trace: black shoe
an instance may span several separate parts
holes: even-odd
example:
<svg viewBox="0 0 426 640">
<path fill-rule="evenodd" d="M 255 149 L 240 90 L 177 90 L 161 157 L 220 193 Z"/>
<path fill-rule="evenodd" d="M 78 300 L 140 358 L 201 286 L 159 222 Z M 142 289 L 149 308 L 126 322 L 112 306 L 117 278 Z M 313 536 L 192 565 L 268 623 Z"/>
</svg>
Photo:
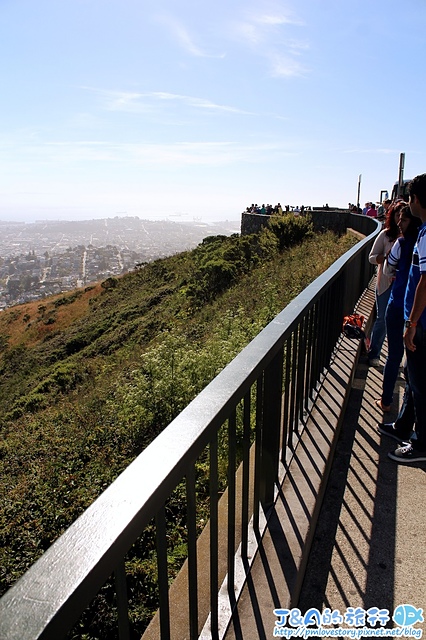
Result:
<svg viewBox="0 0 426 640">
<path fill-rule="evenodd" d="M 426 452 L 414 449 L 410 442 L 404 446 L 399 447 L 393 452 L 389 452 L 387 456 L 393 460 L 400 463 L 411 463 L 422 462 L 426 461 Z"/>
<path fill-rule="evenodd" d="M 404 443 L 408 441 L 410 436 L 403 437 L 398 434 L 395 428 L 394 423 L 378 423 L 377 428 L 378 432 L 382 434 L 392 438 L 399 443 Z"/>
</svg>

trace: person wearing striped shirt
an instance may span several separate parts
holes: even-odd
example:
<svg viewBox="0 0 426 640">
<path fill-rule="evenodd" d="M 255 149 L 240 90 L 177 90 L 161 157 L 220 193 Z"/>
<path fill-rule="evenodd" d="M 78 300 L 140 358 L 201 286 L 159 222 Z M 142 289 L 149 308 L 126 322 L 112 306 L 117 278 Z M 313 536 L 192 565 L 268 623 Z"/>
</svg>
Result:
<svg viewBox="0 0 426 640">
<path fill-rule="evenodd" d="M 404 312 L 405 326 L 404 341 L 406 350 L 408 375 L 414 406 L 416 425 L 416 437 L 398 447 L 395 451 L 388 454 L 390 458 L 400 463 L 414 463 L 426 461 L 426 174 L 421 174 L 411 181 L 408 188 L 409 194 L 409 205 L 412 214 L 420 218 L 422 222 L 413 252 L 412 259 L 404 301 Z"/>
</svg>

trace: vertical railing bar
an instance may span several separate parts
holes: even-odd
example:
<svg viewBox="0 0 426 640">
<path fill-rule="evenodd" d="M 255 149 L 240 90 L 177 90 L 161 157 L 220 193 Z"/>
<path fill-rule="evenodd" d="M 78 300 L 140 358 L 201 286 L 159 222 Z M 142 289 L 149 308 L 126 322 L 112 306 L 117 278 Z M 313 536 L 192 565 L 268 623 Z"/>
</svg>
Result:
<svg viewBox="0 0 426 640">
<path fill-rule="evenodd" d="M 303 399 L 303 404 L 302 408 L 304 415 L 308 408 L 309 390 L 309 378 L 310 356 L 310 335 L 309 331 L 310 327 L 310 310 L 308 310 L 305 316 L 305 325 L 304 329 L 305 333 L 305 349 L 304 362 Z"/>
<path fill-rule="evenodd" d="M 162 640 L 170 640 L 170 618 L 169 595 L 168 573 L 167 552 L 166 519 L 165 505 L 158 510 L 155 517 L 156 529 L 157 568 L 158 574 L 159 600 L 159 611 L 161 636 Z"/>
<path fill-rule="evenodd" d="M 337 342 L 341 333 L 342 327 L 343 318 L 345 314 L 345 310 L 352 311 L 354 306 L 348 308 L 347 303 L 348 299 L 347 290 L 348 289 L 347 284 L 349 278 L 350 282 L 352 279 L 347 277 L 347 273 L 345 271 L 340 279 L 340 283 L 341 295 L 335 297 L 335 310 L 334 314 L 336 319 L 335 337 L 335 347 L 336 349 Z M 353 286 L 352 284 L 349 299 L 352 300 L 353 298 Z"/>
<path fill-rule="evenodd" d="M 305 346 L 304 365 L 303 396 L 303 400 L 302 407 L 303 413 L 305 416 L 308 409 L 309 391 L 309 379 L 310 357 L 310 310 L 308 310 L 305 316 Z"/>
<path fill-rule="evenodd" d="M 321 377 L 324 373 L 324 370 L 327 363 L 326 355 L 328 347 L 328 330 L 330 318 L 329 319 L 328 291 L 323 295 L 322 316 L 322 321 L 321 344 Z"/>
<path fill-rule="evenodd" d="M 261 486 L 260 499 L 265 513 L 273 506 L 276 483 L 278 479 L 280 452 L 281 421 L 282 413 L 282 386 L 283 364 L 283 345 L 267 366 L 264 373 L 264 397 L 261 465 Z"/>
<path fill-rule="evenodd" d="M 317 384 L 317 352 L 318 328 L 317 324 L 318 316 L 318 302 L 316 302 L 312 309 L 312 327 L 311 360 L 310 383 L 310 387 L 309 396 L 312 401 L 314 400 L 316 394 Z"/>
<path fill-rule="evenodd" d="M 255 534 L 259 534 L 260 484 L 260 480 L 262 439 L 263 407 L 263 374 L 256 380 L 256 401 L 255 434 L 255 460 L 254 483 L 254 496 L 253 519 L 253 526 Z"/>
<path fill-rule="evenodd" d="M 218 594 L 219 590 L 218 577 L 218 490 L 218 435 L 216 431 L 209 445 L 210 470 L 210 600 L 211 616 L 210 623 L 212 640 L 219 640 L 218 614 Z"/>
<path fill-rule="evenodd" d="M 365 287 L 364 286 L 365 274 L 364 276 L 365 271 L 362 267 L 359 261 L 359 256 L 356 259 L 356 267 L 360 275 L 359 282 L 354 284 L 352 293 L 352 297 L 349 302 L 350 304 L 350 310 L 353 310 L 358 299 Z M 361 288 L 360 286 L 361 283 Z"/>
<path fill-rule="evenodd" d="M 320 345 L 320 379 L 322 376 L 326 365 L 327 339 L 327 332 L 329 320 L 328 311 L 329 311 L 328 296 L 328 291 L 326 291 L 322 299 L 321 312 L 321 319 L 320 334 L 321 338 Z"/>
<path fill-rule="evenodd" d="M 304 392 L 306 357 L 306 316 L 303 316 L 300 322 L 298 357 L 297 374 L 297 399 L 296 404 L 299 422 L 303 424 L 304 415 L 303 414 Z"/>
<path fill-rule="evenodd" d="M 341 302 L 341 315 L 342 317 L 354 309 L 354 304 L 357 297 L 356 292 L 358 285 L 355 281 L 355 279 L 350 277 L 346 270 L 343 275 L 344 279 L 343 294 Z M 358 261 L 356 258 L 354 268 L 357 269 L 358 267 Z"/>
<path fill-rule="evenodd" d="M 335 321 L 338 319 L 333 317 L 333 311 L 334 307 L 333 302 L 333 287 L 329 287 L 327 294 L 329 306 L 328 311 L 328 323 L 327 340 L 326 363 L 326 368 L 330 363 L 330 359 L 336 342 L 333 342 Z"/>
<path fill-rule="evenodd" d="M 337 345 L 337 341 L 340 334 L 343 318 L 343 310 L 345 307 L 345 297 L 346 293 L 345 280 L 345 273 L 342 272 L 336 282 L 331 285 L 331 304 L 332 306 L 331 315 L 333 319 L 333 331 L 331 331 L 329 336 L 330 342 L 329 353 L 331 357 L 335 351 Z"/>
<path fill-rule="evenodd" d="M 321 371 L 320 354 L 322 337 L 321 333 L 322 329 L 322 322 L 321 315 L 322 307 L 321 300 L 319 300 L 316 305 L 315 323 L 314 327 L 315 337 L 315 396 L 318 391 L 319 385 L 321 378 Z"/>
<path fill-rule="evenodd" d="M 355 260 L 355 267 L 356 271 L 359 275 L 358 282 L 354 284 L 352 294 L 352 298 L 348 302 L 352 303 L 352 309 L 354 308 L 356 300 L 360 297 L 358 292 L 362 292 L 364 288 L 365 274 L 365 266 L 359 262 L 359 256 L 357 256 Z"/>
<path fill-rule="evenodd" d="M 251 388 L 245 395 L 243 403 L 243 453 L 242 458 L 243 470 L 242 477 L 241 532 L 241 537 L 242 543 L 241 550 L 243 561 L 247 561 L 248 540 L 249 506 L 249 492 L 250 470 L 250 430 L 251 408 Z"/>
<path fill-rule="evenodd" d="M 196 481 L 195 464 L 191 464 L 186 476 L 187 508 L 188 546 L 188 578 L 189 600 L 189 614 L 190 640 L 197 640 L 198 636 L 198 591 L 197 568 L 197 546 L 196 517 L 196 494 L 195 485 Z"/>
<path fill-rule="evenodd" d="M 316 374 L 317 390 L 319 384 L 321 380 L 322 370 L 322 361 L 321 359 L 322 355 L 323 333 L 324 315 L 323 311 L 324 307 L 324 303 L 322 299 L 318 300 L 317 317 L 317 325 L 316 329 L 317 347 L 316 354 L 317 352 L 317 370 Z"/>
<path fill-rule="evenodd" d="M 341 325 L 343 318 L 340 310 L 343 309 L 344 287 L 344 274 L 341 274 L 337 280 L 330 286 L 331 302 L 332 326 L 332 330 L 329 335 L 330 345 L 330 356 L 335 351 L 338 335 L 340 333 Z"/>
<path fill-rule="evenodd" d="M 119 640 L 130 640 L 130 631 L 128 609 L 127 584 L 125 566 L 125 560 L 124 557 L 115 570 L 114 573 L 115 586 L 117 598 L 118 622 Z"/>
<path fill-rule="evenodd" d="M 314 307 L 311 307 L 309 311 L 307 346 L 307 364 L 306 369 L 305 390 L 305 410 L 308 411 L 309 407 L 309 399 L 311 398 L 312 384 L 313 351 L 314 337 L 313 327 L 314 323 Z"/>
<path fill-rule="evenodd" d="M 236 499 L 236 411 L 234 408 L 228 420 L 228 515 L 228 559 L 227 557 L 228 579 L 227 584 L 229 597 L 232 605 L 234 604 L 235 594 L 235 525 L 236 519 L 235 515 Z"/>
<path fill-rule="evenodd" d="M 339 305 L 343 300 L 344 293 L 342 289 L 344 274 L 341 274 L 337 280 L 330 286 L 330 316 L 332 320 L 330 330 L 328 334 L 329 341 L 328 356 L 328 363 L 329 365 L 336 348 L 337 339 L 340 332 L 342 316 Z"/>
<path fill-rule="evenodd" d="M 290 386 L 291 382 L 290 377 L 291 349 L 291 336 L 289 336 L 286 341 L 285 348 L 285 359 L 283 365 L 284 369 L 283 382 L 283 393 L 284 397 L 283 406 L 282 433 L 282 441 L 281 462 L 285 462 L 288 443 L 289 431 L 289 413 L 290 391 Z"/>
<path fill-rule="evenodd" d="M 304 335 L 303 318 L 301 318 L 299 322 L 298 340 L 295 378 L 296 380 L 295 411 L 295 415 L 296 423 L 298 426 L 301 422 L 300 408 L 302 393 L 301 377 L 302 361 L 304 354 Z"/>
<path fill-rule="evenodd" d="M 312 306 L 307 313 L 306 320 L 306 357 L 305 380 L 304 407 L 305 411 L 308 411 L 309 407 L 309 400 L 311 393 L 311 378 L 312 356 L 312 317 L 313 311 Z"/>
<path fill-rule="evenodd" d="M 291 373 L 290 402 L 290 432 L 292 445 L 294 445 L 293 438 L 295 433 L 297 433 L 297 419 L 295 398 L 296 400 L 297 370 L 298 342 L 299 327 L 298 326 L 293 330 L 292 341 Z"/>
</svg>

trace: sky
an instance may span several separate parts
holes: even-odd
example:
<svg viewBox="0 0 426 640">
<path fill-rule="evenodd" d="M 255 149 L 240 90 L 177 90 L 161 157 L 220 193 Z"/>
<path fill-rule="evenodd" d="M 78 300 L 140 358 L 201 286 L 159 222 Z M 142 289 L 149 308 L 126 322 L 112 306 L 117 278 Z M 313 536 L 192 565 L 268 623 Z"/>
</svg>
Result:
<svg viewBox="0 0 426 640">
<path fill-rule="evenodd" d="M 121 216 L 160 219 L 236 220 L 250 203 L 345 206 L 357 200 L 358 179 L 361 174 L 361 203 L 379 200 L 381 190 L 390 190 L 398 177 L 400 152 L 405 153 L 405 178 L 426 172 L 426 0 L 176 0 L 0 0 L 0 220 L 77 220 Z"/>
</svg>

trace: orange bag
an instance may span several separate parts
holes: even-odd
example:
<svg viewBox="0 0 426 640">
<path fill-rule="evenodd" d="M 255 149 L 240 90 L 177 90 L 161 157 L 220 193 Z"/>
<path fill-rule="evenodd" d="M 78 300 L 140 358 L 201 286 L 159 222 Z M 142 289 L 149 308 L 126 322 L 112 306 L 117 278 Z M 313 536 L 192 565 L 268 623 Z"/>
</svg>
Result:
<svg viewBox="0 0 426 640">
<path fill-rule="evenodd" d="M 362 328 L 364 324 L 365 319 L 363 315 L 356 313 L 344 316 L 342 332 L 348 337 L 357 339 L 361 338 L 365 338 L 365 333 Z"/>
</svg>

